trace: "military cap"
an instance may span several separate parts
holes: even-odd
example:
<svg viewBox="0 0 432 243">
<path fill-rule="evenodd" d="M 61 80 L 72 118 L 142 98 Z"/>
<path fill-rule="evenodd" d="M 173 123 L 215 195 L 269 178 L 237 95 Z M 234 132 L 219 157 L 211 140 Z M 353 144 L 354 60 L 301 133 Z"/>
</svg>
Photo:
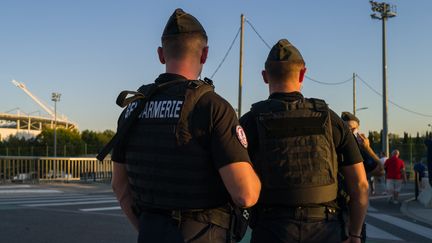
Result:
<svg viewBox="0 0 432 243">
<path fill-rule="evenodd" d="M 346 112 L 342 112 L 341 116 L 342 120 L 346 121 L 350 121 L 353 120 L 357 122 L 359 125 L 360 123 L 360 121 L 356 116 L 349 112 L 345 111 Z"/>
<path fill-rule="evenodd" d="M 273 46 L 267 58 L 266 62 L 285 62 L 304 63 L 304 60 L 298 49 L 293 45 L 286 39 L 281 39 Z"/>
<path fill-rule="evenodd" d="M 167 23 L 163 32 L 162 37 L 173 36 L 181 34 L 190 33 L 201 33 L 205 36 L 207 36 L 205 31 L 203 27 L 197 19 L 193 16 L 185 12 L 180 8 L 177 8 L 174 12 L 170 17 Z"/>
</svg>

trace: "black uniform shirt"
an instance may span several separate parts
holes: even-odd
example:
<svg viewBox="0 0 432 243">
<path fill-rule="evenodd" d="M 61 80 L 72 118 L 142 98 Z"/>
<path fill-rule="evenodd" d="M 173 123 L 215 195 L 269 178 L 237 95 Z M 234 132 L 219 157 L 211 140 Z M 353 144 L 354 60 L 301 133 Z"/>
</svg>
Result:
<svg viewBox="0 0 432 243">
<path fill-rule="evenodd" d="M 250 162 L 247 150 L 240 141 L 237 135 L 237 131 L 239 124 L 237 117 L 233 108 L 226 100 L 214 92 L 208 92 L 199 99 L 194 109 L 190 127 L 191 132 L 206 149 L 210 149 L 213 162 L 216 169 L 217 169 L 234 162 Z M 177 74 L 163 73 L 154 81 L 160 83 L 177 80 L 186 80 L 186 78 Z M 125 148 L 118 146 L 113 149 L 112 160 L 119 163 L 125 163 Z M 119 119 L 119 125 L 124 117 L 124 110 Z"/>
<path fill-rule="evenodd" d="M 373 171 L 378 166 L 378 162 L 377 162 L 367 153 L 360 148 L 360 144 L 359 147 L 361 154 L 363 158 L 363 162 L 365 169 L 366 173 L 369 173 Z"/>
<path fill-rule="evenodd" d="M 330 117 L 332 126 L 333 138 L 337 154 L 339 158 L 339 166 L 345 166 L 355 164 L 363 161 L 363 160 L 354 137 L 349 129 L 343 121 L 334 111 L 330 110 Z M 249 144 L 248 148 L 249 154 L 253 162 L 256 152 L 259 152 L 258 133 L 256 121 L 254 116 L 250 111 L 241 117 L 240 122 L 244 129 L 248 137 Z M 274 99 L 292 102 L 303 99 L 303 95 L 299 92 L 292 92 L 290 93 L 274 93 L 269 96 L 269 99 Z"/>
</svg>

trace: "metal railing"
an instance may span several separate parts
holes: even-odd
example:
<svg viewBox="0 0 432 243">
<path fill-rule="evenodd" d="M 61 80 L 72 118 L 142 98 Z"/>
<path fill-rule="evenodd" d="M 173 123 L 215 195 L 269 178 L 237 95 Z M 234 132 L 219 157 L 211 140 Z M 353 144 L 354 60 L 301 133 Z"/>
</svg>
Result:
<svg viewBox="0 0 432 243">
<path fill-rule="evenodd" d="M 29 182 L 34 183 L 48 181 L 110 181 L 112 174 L 112 161 L 108 159 L 101 162 L 94 158 L 85 158 L 41 157 L 19 156 L 0 156 L 0 183 Z"/>
</svg>

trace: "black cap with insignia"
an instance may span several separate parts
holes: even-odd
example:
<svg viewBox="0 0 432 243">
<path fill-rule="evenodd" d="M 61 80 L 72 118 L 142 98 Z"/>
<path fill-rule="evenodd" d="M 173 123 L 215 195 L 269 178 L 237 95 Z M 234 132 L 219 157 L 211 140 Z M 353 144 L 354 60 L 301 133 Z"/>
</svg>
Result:
<svg viewBox="0 0 432 243">
<path fill-rule="evenodd" d="M 342 120 L 346 121 L 350 121 L 353 120 L 357 122 L 359 125 L 360 123 L 360 121 L 356 116 L 349 112 L 345 111 L 343 112 L 342 112 L 341 116 Z"/>
<path fill-rule="evenodd" d="M 266 62 L 287 62 L 300 63 L 304 63 L 304 60 L 298 49 L 294 46 L 286 39 L 281 39 L 273 46 L 267 58 Z"/>
<path fill-rule="evenodd" d="M 171 16 L 168 21 L 163 32 L 162 37 L 163 38 L 165 37 L 188 33 L 200 33 L 207 37 L 206 33 L 203 27 L 197 19 L 193 16 L 185 12 L 180 8 L 177 8 Z"/>
</svg>

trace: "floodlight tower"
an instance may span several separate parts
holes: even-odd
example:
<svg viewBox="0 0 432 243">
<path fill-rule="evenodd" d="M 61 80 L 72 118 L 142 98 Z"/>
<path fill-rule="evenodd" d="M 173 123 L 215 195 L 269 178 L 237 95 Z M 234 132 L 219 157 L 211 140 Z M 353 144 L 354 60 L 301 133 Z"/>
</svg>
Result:
<svg viewBox="0 0 432 243">
<path fill-rule="evenodd" d="M 387 112 L 388 105 L 387 90 L 387 80 L 386 73 L 387 69 L 386 58 L 386 22 L 388 19 L 396 16 L 396 7 L 387 3 L 383 2 L 379 3 L 379 2 L 370 1 L 372 11 L 375 12 L 370 16 L 374 19 L 378 19 L 382 21 L 382 46 L 383 80 L 383 128 L 382 147 L 382 151 L 389 155 L 389 152 L 388 125 Z"/>
<path fill-rule="evenodd" d="M 59 93 L 53 92 L 52 95 L 51 100 L 54 101 L 54 151 L 53 156 L 56 157 L 57 155 L 57 141 L 56 136 L 57 118 L 57 108 L 56 110 L 57 102 L 61 101 L 60 100 L 61 94 Z"/>
</svg>

